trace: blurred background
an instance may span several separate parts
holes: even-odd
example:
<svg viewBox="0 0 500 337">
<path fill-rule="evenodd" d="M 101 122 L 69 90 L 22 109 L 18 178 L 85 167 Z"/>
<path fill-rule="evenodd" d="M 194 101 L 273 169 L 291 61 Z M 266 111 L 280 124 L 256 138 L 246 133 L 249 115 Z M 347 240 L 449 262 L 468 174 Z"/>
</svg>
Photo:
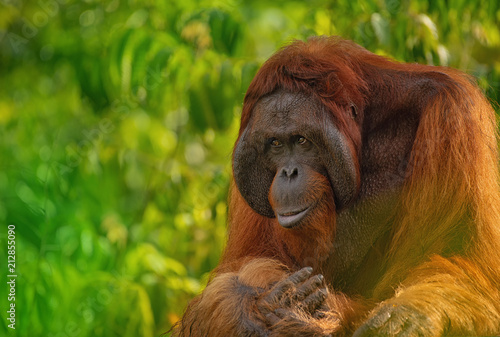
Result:
<svg viewBox="0 0 500 337">
<path fill-rule="evenodd" d="M 492 102 L 500 96 L 500 2 L 496 0 L 418 1 L 401 0 L 255 1 L 222 0 L 218 1 L 88 0 L 0 0 L 0 261 L 0 335 L 63 337 L 92 336 L 159 336 L 178 320 L 189 300 L 203 289 L 210 270 L 216 266 L 225 242 L 227 193 L 231 172 L 231 150 L 236 138 L 244 93 L 257 69 L 275 50 L 294 39 L 304 39 L 313 35 L 338 35 L 353 40 L 371 51 L 400 61 L 453 66 L 474 75 Z M 8 329 L 7 266 L 7 228 L 15 225 L 16 241 L 16 330 Z"/>
</svg>

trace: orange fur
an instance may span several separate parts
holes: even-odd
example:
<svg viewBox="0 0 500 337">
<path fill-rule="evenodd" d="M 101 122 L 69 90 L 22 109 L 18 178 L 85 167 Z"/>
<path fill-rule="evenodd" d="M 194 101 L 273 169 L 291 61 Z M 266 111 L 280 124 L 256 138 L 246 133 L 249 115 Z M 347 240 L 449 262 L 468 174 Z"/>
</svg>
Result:
<svg viewBox="0 0 500 337">
<path fill-rule="evenodd" d="M 328 256 L 332 253 L 335 236 L 335 208 L 331 191 L 318 177 L 318 190 L 325 195 L 324 201 L 312 220 L 298 230 L 285 230 L 273 219 L 260 216 L 247 205 L 233 182 L 230 195 L 228 244 L 211 281 L 204 292 L 190 304 L 174 335 L 179 336 L 247 336 L 254 335 L 285 336 L 349 335 L 367 319 L 374 317 L 387 307 L 406 307 L 428 316 L 428 336 L 453 335 L 500 335 L 500 197 L 495 114 L 488 101 L 469 77 L 453 69 L 410 64 L 400 64 L 370 53 L 355 44 L 335 38 L 316 38 L 307 43 L 297 42 L 279 52 L 263 65 L 247 92 L 243 109 L 240 134 L 248 124 L 254 107 L 260 98 L 280 88 L 293 92 L 305 92 L 317 98 L 332 113 L 336 124 L 359 154 L 363 145 L 361 135 L 352 121 L 335 112 L 353 102 L 360 111 L 378 99 L 389 110 L 402 111 L 408 101 L 422 110 L 400 193 L 393 210 L 391 230 L 379 238 L 371 249 L 378 252 L 377 258 L 367 258 L 360 267 L 360 275 L 370 275 L 372 284 L 368 289 L 355 287 L 365 281 L 354 282 L 348 296 L 333 288 L 326 301 L 329 309 L 326 319 L 318 319 L 297 313 L 299 319 L 291 321 L 285 319 L 271 327 L 266 326 L 256 304 L 275 282 L 282 280 L 300 267 L 312 264 L 317 272 L 329 273 Z M 439 84 L 426 91 L 424 96 L 415 98 L 415 92 L 405 89 L 401 74 L 410 79 L 429 78 Z M 250 320 L 257 326 L 248 326 Z"/>
</svg>

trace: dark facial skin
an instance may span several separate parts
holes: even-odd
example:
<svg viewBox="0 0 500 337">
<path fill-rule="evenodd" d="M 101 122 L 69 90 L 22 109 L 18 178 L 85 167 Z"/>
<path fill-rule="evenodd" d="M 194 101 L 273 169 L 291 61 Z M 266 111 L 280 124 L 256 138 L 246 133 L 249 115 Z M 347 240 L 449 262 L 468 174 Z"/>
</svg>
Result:
<svg viewBox="0 0 500 337">
<path fill-rule="evenodd" d="M 280 225 L 287 228 L 291 228 L 300 223 L 317 202 L 314 198 L 314 191 L 310 190 L 314 188 L 314 180 L 310 178 L 321 171 L 321 167 L 315 169 L 313 164 L 317 162 L 319 157 L 319 153 L 315 145 L 304 136 L 292 134 L 277 138 L 275 137 L 271 138 L 271 144 L 268 151 L 272 161 L 276 166 L 276 175 L 271 186 L 269 199 Z"/>
<path fill-rule="evenodd" d="M 290 147 L 290 154 L 287 160 L 283 160 L 286 155 L 277 156 L 278 164 L 278 172 L 272 184 L 269 199 L 280 225 L 286 228 L 291 228 L 299 224 L 316 205 L 318 201 L 312 192 L 314 180 L 308 178 L 313 177 L 315 172 L 302 160 L 307 157 L 314 156 L 314 151 L 307 152 L 307 150 L 292 148 L 295 144 Z M 301 140 L 306 138 L 300 137 Z"/>
<path fill-rule="evenodd" d="M 333 181 L 340 180 L 344 183 L 351 181 L 347 188 L 341 188 L 339 195 L 350 194 L 345 198 L 352 198 L 351 194 L 355 193 L 355 176 L 345 141 L 333 124 L 319 102 L 305 95 L 282 92 L 277 92 L 261 99 L 254 109 L 250 123 L 244 132 L 236 148 L 234 161 L 236 182 L 245 199 L 258 213 L 271 217 L 276 217 L 282 227 L 291 228 L 298 226 L 308 218 L 323 197 L 317 185 L 328 180 L 333 186 Z M 324 157 L 335 157 L 342 165 L 330 164 L 333 170 L 328 170 Z M 339 140 L 333 145 L 327 143 Z"/>
</svg>

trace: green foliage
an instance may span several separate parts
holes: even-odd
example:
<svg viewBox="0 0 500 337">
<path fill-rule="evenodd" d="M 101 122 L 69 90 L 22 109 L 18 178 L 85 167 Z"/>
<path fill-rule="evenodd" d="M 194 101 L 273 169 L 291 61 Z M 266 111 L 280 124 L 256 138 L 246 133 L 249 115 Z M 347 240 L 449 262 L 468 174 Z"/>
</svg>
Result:
<svg viewBox="0 0 500 337">
<path fill-rule="evenodd" d="M 0 296 L 1 330 L 16 336 L 156 336 L 165 331 L 179 318 L 188 300 L 201 291 L 224 246 L 227 211 L 226 202 L 231 170 L 231 149 L 236 137 L 244 93 L 260 64 L 278 48 L 293 39 L 303 39 L 312 35 L 335 34 L 354 40 L 370 50 L 402 61 L 454 66 L 475 75 L 492 100 L 499 100 L 500 72 L 499 1 L 411 1 L 405 0 L 325 1 L 178 1 L 120 0 L 104 1 L 45 0 L 41 1 L 4 0 L 0 2 L 0 218 L 2 224 L 0 258 L 7 262 L 7 225 L 16 225 L 16 331 L 8 328 L 6 309 L 10 303 L 5 292 Z M 4 263 L 0 280 L 5 286 L 9 272 Z"/>
</svg>

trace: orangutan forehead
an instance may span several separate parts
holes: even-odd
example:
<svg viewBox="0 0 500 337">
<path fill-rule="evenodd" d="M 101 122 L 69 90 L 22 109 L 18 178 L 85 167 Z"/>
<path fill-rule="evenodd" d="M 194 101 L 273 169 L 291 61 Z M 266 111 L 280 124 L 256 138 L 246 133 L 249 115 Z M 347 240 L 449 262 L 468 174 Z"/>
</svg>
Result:
<svg viewBox="0 0 500 337">
<path fill-rule="evenodd" d="M 323 108 L 319 101 L 315 97 L 301 93 L 295 93 L 284 91 L 278 91 L 260 99 L 253 112 L 253 116 L 257 122 L 257 123 L 267 125 L 276 125 L 276 123 L 288 123 L 307 124 L 307 118 L 314 117 L 318 117 Z"/>
</svg>

